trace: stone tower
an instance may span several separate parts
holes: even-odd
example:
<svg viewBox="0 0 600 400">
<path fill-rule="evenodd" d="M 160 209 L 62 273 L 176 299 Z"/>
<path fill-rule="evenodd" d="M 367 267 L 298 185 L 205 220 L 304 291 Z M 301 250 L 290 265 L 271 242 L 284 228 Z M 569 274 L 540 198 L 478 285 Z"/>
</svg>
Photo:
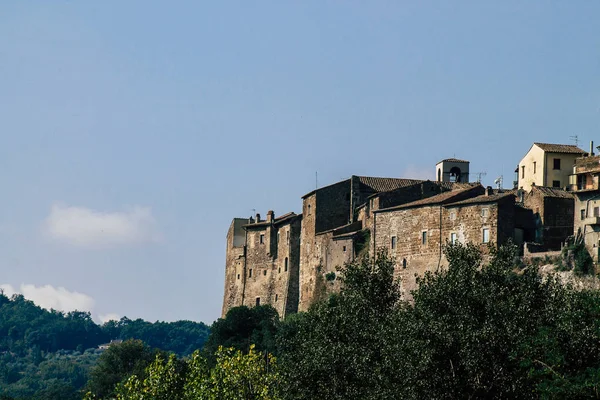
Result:
<svg viewBox="0 0 600 400">
<path fill-rule="evenodd" d="M 436 180 L 440 182 L 450 182 L 469 183 L 469 161 L 453 158 L 449 158 L 441 161 L 436 164 Z"/>
</svg>

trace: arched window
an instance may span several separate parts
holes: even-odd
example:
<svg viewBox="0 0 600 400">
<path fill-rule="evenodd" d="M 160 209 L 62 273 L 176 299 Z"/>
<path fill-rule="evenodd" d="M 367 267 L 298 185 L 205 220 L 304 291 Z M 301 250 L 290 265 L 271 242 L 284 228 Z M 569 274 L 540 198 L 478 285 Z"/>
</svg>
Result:
<svg viewBox="0 0 600 400">
<path fill-rule="evenodd" d="M 453 182 L 461 182 L 461 169 L 455 166 L 450 169 L 450 181 Z"/>
<path fill-rule="evenodd" d="M 284 263 L 284 271 L 287 272 L 288 270 L 288 259 L 286 256 Z"/>
</svg>

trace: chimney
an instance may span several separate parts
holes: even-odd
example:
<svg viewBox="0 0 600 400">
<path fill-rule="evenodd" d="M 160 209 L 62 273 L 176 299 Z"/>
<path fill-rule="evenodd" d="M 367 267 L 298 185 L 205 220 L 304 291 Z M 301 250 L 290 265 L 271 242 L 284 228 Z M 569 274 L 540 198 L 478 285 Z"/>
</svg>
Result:
<svg viewBox="0 0 600 400">
<path fill-rule="evenodd" d="M 485 190 L 485 195 L 488 196 L 492 195 L 493 194 L 493 190 L 491 186 L 487 186 Z"/>
<path fill-rule="evenodd" d="M 267 222 L 271 222 L 272 223 L 274 219 L 274 212 L 271 210 L 270 209 L 267 213 Z"/>
<path fill-rule="evenodd" d="M 254 219 L 251 215 L 248 220 L 248 224 L 252 224 L 254 223 Z"/>
<path fill-rule="evenodd" d="M 593 147 L 593 141 L 590 141 L 590 150 L 589 154 L 590 156 L 594 156 Z"/>
<path fill-rule="evenodd" d="M 256 223 L 257 223 L 261 222 L 260 218 L 260 214 L 258 213 L 256 213 Z"/>
</svg>

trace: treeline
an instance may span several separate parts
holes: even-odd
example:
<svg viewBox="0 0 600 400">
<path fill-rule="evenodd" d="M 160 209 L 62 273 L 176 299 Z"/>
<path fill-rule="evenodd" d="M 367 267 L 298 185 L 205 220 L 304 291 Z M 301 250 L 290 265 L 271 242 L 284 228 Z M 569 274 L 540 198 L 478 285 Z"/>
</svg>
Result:
<svg viewBox="0 0 600 400">
<path fill-rule="evenodd" d="M 90 313 L 77 311 L 66 313 L 46 310 L 25 299 L 22 295 L 15 295 L 10 298 L 0 293 L 0 398 L 29 399 L 81 399 L 81 391 L 88 381 L 90 371 L 97 363 L 102 352 L 97 349 L 99 345 L 114 339 L 137 339 L 143 341 L 153 348 L 185 356 L 204 345 L 209 333 L 209 327 L 202 323 L 187 321 L 151 323 L 140 319 L 134 320 L 123 318 L 119 321 L 110 321 L 102 325 L 96 324 L 92 319 Z M 152 353 L 148 363 L 152 360 L 156 353 Z"/>
<path fill-rule="evenodd" d="M 518 268 L 515 247 L 507 246 L 492 254 L 490 262 L 484 263 L 478 247 L 456 244 L 444 249 L 450 264 L 448 269 L 427 274 L 420 279 L 411 303 L 400 300 L 400 288 L 393 278 L 393 263 L 381 252 L 375 261 L 363 260 L 346 266 L 341 274 L 345 283 L 341 292 L 314 306 L 308 311 L 280 321 L 270 307 L 232 309 L 225 318 L 215 323 L 204 351 L 185 358 L 160 356 L 139 375 L 134 374 L 117 385 L 113 394 L 120 400 L 231 399 L 455 399 L 463 398 L 583 399 L 600 397 L 600 294 L 596 291 L 577 291 L 552 277 L 542 277 L 535 267 Z M 222 343 L 232 349 L 219 348 Z"/>
</svg>

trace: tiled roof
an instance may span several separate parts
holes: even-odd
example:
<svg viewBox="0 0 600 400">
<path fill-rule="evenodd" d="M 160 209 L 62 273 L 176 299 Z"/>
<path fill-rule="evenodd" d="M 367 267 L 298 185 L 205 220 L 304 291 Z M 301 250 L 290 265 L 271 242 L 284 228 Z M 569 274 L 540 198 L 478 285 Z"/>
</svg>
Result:
<svg viewBox="0 0 600 400">
<path fill-rule="evenodd" d="M 383 192 L 390 191 L 401 188 L 424 182 L 424 180 L 393 178 L 370 177 L 364 176 L 357 176 L 361 184 L 366 186 L 369 189 L 375 192 Z"/>
<path fill-rule="evenodd" d="M 535 142 L 534 144 L 543 150 L 547 152 L 558 153 L 581 154 L 586 153 L 585 151 L 574 145 L 554 144 L 543 143 L 539 143 Z"/>
<path fill-rule="evenodd" d="M 444 159 L 438 162 L 438 164 L 442 162 L 450 162 L 465 163 L 469 163 L 469 161 L 468 160 L 464 160 L 455 158 L 446 158 L 448 159 Z"/>
<path fill-rule="evenodd" d="M 539 192 L 543 197 L 547 197 L 568 198 L 573 198 L 573 195 L 571 193 L 559 188 L 546 187 L 540 186 L 532 186 L 531 193 L 535 191 Z"/>
<path fill-rule="evenodd" d="M 298 215 L 293 212 L 289 212 L 279 217 L 274 219 L 273 223 L 275 224 L 279 224 L 284 222 L 294 217 L 297 217 L 302 215 L 303 214 Z M 267 220 L 263 220 L 261 221 L 243 225 L 244 228 L 256 228 L 265 227 L 271 225 L 271 222 L 265 221 Z"/>
<path fill-rule="evenodd" d="M 419 200 L 409 203 L 380 210 L 375 211 L 375 213 L 408 208 L 441 204 L 451 203 L 454 198 L 459 198 L 467 192 L 471 191 L 477 187 L 469 187 L 469 188 L 454 190 L 446 192 L 427 198 Z"/>
<path fill-rule="evenodd" d="M 448 207 L 463 205 L 482 203 L 490 203 L 499 201 L 510 196 L 514 197 L 513 193 L 507 192 L 509 193 L 500 193 L 488 195 L 482 195 L 472 198 L 460 201 L 447 204 Z"/>
</svg>

